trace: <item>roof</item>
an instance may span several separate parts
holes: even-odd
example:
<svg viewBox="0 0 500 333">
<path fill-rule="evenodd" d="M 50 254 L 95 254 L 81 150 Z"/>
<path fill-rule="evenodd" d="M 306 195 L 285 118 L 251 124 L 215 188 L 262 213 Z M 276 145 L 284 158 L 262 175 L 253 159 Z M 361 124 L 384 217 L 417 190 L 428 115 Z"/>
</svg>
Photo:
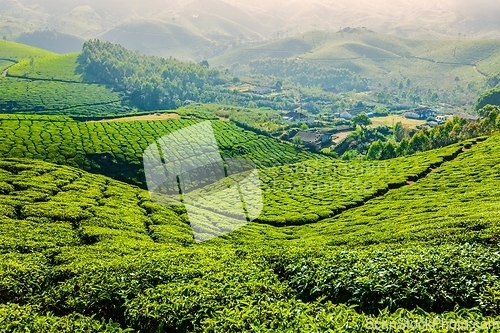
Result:
<svg viewBox="0 0 500 333">
<path fill-rule="evenodd" d="M 320 142 L 323 135 L 323 134 L 317 132 L 305 131 L 301 131 L 296 134 L 296 137 L 300 137 L 304 143 L 318 143 Z"/>
<path fill-rule="evenodd" d="M 352 109 L 344 111 L 347 112 L 353 116 L 355 116 L 362 113 L 369 113 L 373 111 L 370 108 L 366 107 L 361 107 Z"/>
<path fill-rule="evenodd" d="M 407 118 L 419 119 L 420 117 L 420 115 L 414 112 L 408 112 L 403 115 Z"/>
<path fill-rule="evenodd" d="M 302 119 L 307 118 L 307 116 L 303 114 L 298 112 L 293 111 L 288 113 L 287 113 L 282 116 L 285 118 L 293 118 Z"/>
<path fill-rule="evenodd" d="M 418 115 L 421 115 L 431 113 L 435 113 L 435 111 L 428 107 L 419 107 L 421 108 L 416 108 L 409 111 Z"/>
<path fill-rule="evenodd" d="M 351 119 L 353 118 L 353 114 L 352 116 L 349 112 L 344 112 L 340 113 L 339 117 L 342 118 L 347 119 Z"/>
</svg>

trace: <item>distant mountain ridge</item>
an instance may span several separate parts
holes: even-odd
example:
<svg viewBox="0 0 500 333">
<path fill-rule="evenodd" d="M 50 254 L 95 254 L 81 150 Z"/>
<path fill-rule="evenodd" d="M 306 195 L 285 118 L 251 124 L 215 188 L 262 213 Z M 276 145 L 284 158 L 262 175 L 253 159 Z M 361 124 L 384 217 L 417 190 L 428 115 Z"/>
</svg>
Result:
<svg viewBox="0 0 500 333">
<path fill-rule="evenodd" d="M 159 34 L 179 32 L 178 40 L 185 43 L 178 48 L 187 49 L 187 59 L 206 58 L 234 44 L 284 38 L 314 30 L 339 30 L 346 27 L 364 27 L 382 33 L 389 33 L 411 38 L 435 38 L 455 36 L 484 37 L 500 37 L 500 27 L 497 20 L 500 14 L 500 3 L 490 0 L 481 0 L 472 5 L 465 1 L 445 0 L 437 4 L 428 0 L 417 2 L 409 0 L 380 0 L 375 3 L 367 0 L 348 1 L 314 0 L 309 1 L 287 0 L 274 1 L 254 0 L 174 0 L 166 2 L 160 0 L 128 1 L 108 0 L 104 1 L 90 0 L 75 0 L 67 3 L 56 0 L 0 0 L 0 35 L 13 40 L 23 33 L 41 30 L 53 30 L 83 39 L 99 37 L 147 52 L 158 38 L 144 37 L 144 30 L 157 29 Z M 159 55 L 168 55 L 168 47 L 159 45 L 157 51 L 150 52 Z M 189 44 L 199 44 L 193 52 Z M 170 55 L 186 53 L 183 49 Z M 172 40 L 165 38 L 165 45 Z"/>
</svg>

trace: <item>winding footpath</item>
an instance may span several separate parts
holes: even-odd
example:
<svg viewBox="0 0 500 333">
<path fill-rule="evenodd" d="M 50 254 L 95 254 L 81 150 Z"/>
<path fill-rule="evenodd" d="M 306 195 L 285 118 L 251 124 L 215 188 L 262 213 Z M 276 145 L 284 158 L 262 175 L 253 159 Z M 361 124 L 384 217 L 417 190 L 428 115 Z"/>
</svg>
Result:
<svg viewBox="0 0 500 333">
<path fill-rule="evenodd" d="M 10 68 L 18 63 L 18 61 L 12 59 L 0 58 L 0 60 L 6 61 L 8 62 L 12 62 L 12 64 L 10 65 L 2 71 L 1 77 L 5 77 L 4 78 L 8 76 L 8 72 Z"/>
</svg>

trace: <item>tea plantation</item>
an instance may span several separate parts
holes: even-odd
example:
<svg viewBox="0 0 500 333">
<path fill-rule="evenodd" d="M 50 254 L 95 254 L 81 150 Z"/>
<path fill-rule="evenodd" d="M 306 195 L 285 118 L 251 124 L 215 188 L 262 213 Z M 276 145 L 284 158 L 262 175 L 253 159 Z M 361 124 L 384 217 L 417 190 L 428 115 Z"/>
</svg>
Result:
<svg viewBox="0 0 500 333">
<path fill-rule="evenodd" d="M 381 195 L 391 188 L 396 188 L 406 184 L 408 180 L 417 178 L 429 168 L 440 164 L 461 152 L 462 144 L 389 161 L 341 161 L 295 149 L 291 146 L 241 129 L 230 123 L 219 121 L 212 122 L 223 158 L 248 158 L 260 167 L 259 175 L 264 195 L 264 209 L 257 221 L 274 225 L 297 225 L 314 222 L 337 214 L 346 208 L 361 204 L 370 198 Z M 195 120 L 144 121 L 122 122 L 77 122 L 65 117 L 22 116 L 0 115 L 0 156 L 15 158 L 33 158 L 81 168 L 88 171 L 99 173 L 146 188 L 141 156 L 147 147 L 162 137 L 177 130 L 200 122 Z M 211 203 L 209 198 L 206 203 L 220 212 L 229 210 L 222 197 Z"/>
<path fill-rule="evenodd" d="M 102 85 L 83 83 L 82 75 L 78 70 L 76 60 L 77 54 L 59 55 L 35 48 L 11 42 L 1 41 L 0 46 L 0 57 L 3 61 L 0 66 L 4 69 L 9 67 L 6 77 L 0 77 L 0 113 L 28 113 L 61 114 L 90 117 L 123 114 L 131 111 L 123 95 L 113 91 Z"/>
<path fill-rule="evenodd" d="M 54 55 L 32 60 L 30 59 L 24 59 L 10 69 L 9 74 L 10 76 L 37 79 L 53 80 L 56 79 L 60 81 L 75 82 L 83 82 L 82 77 L 82 73 L 78 70 L 77 61 L 78 54 L 65 54 L 63 55 Z"/>
<path fill-rule="evenodd" d="M 54 56 L 55 54 L 51 52 L 34 47 L 30 46 L 3 40 L 0 40 L 0 58 L 7 59 L 18 61 L 25 59 L 29 59 L 30 57 L 36 59 L 45 57 Z"/>
<path fill-rule="evenodd" d="M 343 161 L 323 155 L 310 153 L 284 142 L 209 117 L 227 171 L 233 159 L 249 159 L 256 165 L 261 193 L 250 193 L 262 199 L 262 209 L 254 221 L 232 228 L 240 216 L 232 216 L 235 192 L 225 191 L 246 174 L 236 174 L 209 185 L 201 181 L 189 195 L 204 199 L 192 208 L 184 195 L 179 202 L 167 199 L 161 204 L 147 192 L 143 167 L 143 154 L 147 147 L 165 136 L 203 121 L 215 109 L 180 109 L 183 119 L 108 122 L 75 120 L 90 116 L 103 117 L 131 113 L 124 96 L 103 86 L 86 82 L 77 65 L 77 54 L 58 55 L 38 49 L 0 40 L 0 68 L 10 68 L 0 80 L 0 275 L 0 332 L 500 332 L 500 136 L 494 134 L 423 153 L 381 161 Z M 487 135 L 499 130 L 496 110 L 485 118 L 491 122 Z M 242 205 L 247 221 L 259 205 L 250 201 Z M 238 184 L 240 199 L 246 189 L 246 184 Z M 194 217 L 202 222 L 201 226 L 194 224 Z M 192 139 L 186 133 L 180 140 Z"/>
<path fill-rule="evenodd" d="M 162 137 L 182 128 L 198 123 L 198 120 L 141 121 L 125 122 L 77 122 L 65 117 L 46 116 L 0 115 L 0 157 L 33 158 L 81 168 L 85 170 L 100 173 L 138 185 L 145 187 L 145 180 L 141 171 L 143 154 L 147 147 Z M 292 163 L 312 159 L 329 159 L 324 156 L 298 150 L 288 144 L 244 130 L 228 122 L 214 121 L 212 124 L 223 158 L 248 158 L 261 167 L 266 167 Z"/>
<path fill-rule="evenodd" d="M 0 328 L 5 331 L 100 331 L 117 332 L 127 329 L 143 332 L 288 331 L 315 332 L 333 331 L 402 332 L 406 330 L 424 332 L 463 331 L 498 331 L 500 287 L 497 280 L 500 267 L 498 216 L 499 181 L 498 154 L 500 139 L 496 136 L 463 150 L 456 158 L 435 167 L 426 177 L 373 199 L 360 207 L 348 209 L 333 219 L 305 226 L 275 227 L 254 223 L 228 235 L 200 244 L 194 243 L 183 207 L 152 204 L 146 191 L 104 177 L 40 161 L 5 159 L 0 162 L 1 211 Z"/>
</svg>

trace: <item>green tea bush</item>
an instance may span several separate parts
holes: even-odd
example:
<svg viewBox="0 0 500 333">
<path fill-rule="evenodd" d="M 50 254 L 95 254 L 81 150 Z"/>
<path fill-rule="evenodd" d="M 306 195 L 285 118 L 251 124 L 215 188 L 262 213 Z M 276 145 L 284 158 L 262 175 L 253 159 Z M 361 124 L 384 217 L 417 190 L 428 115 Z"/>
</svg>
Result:
<svg viewBox="0 0 500 333">
<path fill-rule="evenodd" d="M 125 113 L 130 111 L 129 107 L 122 103 L 123 99 L 121 95 L 106 88 L 107 87 L 97 85 L 80 83 L 68 83 L 52 81 L 34 81 L 11 78 L 0 78 L 0 89 L 2 93 L 0 96 L 0 113 L 4 113 L 65 114 L 79 116 L 93 116 Z"/>
</svg>

